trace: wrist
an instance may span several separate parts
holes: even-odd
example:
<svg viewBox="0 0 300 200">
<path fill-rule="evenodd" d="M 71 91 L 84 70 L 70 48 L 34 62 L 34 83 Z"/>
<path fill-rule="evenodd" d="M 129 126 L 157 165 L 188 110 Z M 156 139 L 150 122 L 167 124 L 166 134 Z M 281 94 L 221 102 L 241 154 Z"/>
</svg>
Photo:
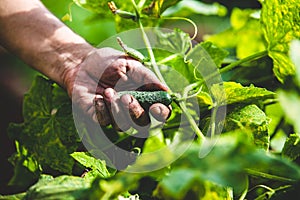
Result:
<svg viewBox="0 0 300 200">
<path fill-rule="evenodd" d="M 81 65 L 88 56 L 96 49 L 87 43 L 82 43 L 84 44 L 76 44 L 69 47 L 65 46 L 64 52 L 60 52 L 59 54 L 59 58 L 58 63 L 53 63 L 54 65 L 52 72 L 52 75 L 49 75 L 49 77 L 59 84 L 61 87 L 65 88 L 69 95 L 71 97 L 76 77 L 80 69 Z"/>
</svg>

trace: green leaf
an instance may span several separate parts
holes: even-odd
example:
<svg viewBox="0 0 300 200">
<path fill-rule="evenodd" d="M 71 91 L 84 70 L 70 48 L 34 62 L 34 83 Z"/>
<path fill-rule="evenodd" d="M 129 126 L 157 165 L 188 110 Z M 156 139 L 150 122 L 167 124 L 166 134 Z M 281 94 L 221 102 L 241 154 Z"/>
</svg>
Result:
<svg viewBox="0 0 300 200">
<path fill-rule="evenodd" d="M 248 86 L 242 86 L 241 84 L 234 82 L 224 82 L 223 85 L 226 94 L 225 96 L 218 90 L 222 89 L 224 89 L 219 87 L 221 86 L 216 85 L 212 86 L 212 93 L 215 98 L 222 104 L 226 104 L 228 105 L 232 104 L 241 103 L 247 104 L 252 103 L 256 104 L 267 99 L 274 99 L 275 97 L 275 93 L 264 88 L 256 87 L 252 85 Z M 219 95 L 221 94 L 222 96 Z"/>
<path fill-rule="evenodd" d="M 65 175 L 54 178 L 52 176 L 46 175 L 42 175 L 39 181 L 28 190 L 26 194 L 25 199 L 33 199 L 37 200 L 48 199 L 65 199 L 76 200 L 85 199 L 88 195 L 88 190 L 91 185 L 91 181 L 78 177 Z"/>
<path fill-rule="evenodd" d="M 251 135 L 248 136 L 253 137 L 254 141 L 254 142 L 257 146 L 266 150 L 268 149 L 270 141 L 269 139 L 268 128 L 269 120 L 263 111 L 259 109 L 256 105 L 248 105 L 244 107 L 237 107 L 235 108 L 227 115 L 224 129 L 228 131 L 231 131 L 237 129 L 247 129 L 251 130 Z"/>
<path fill-rule="evenodd" d="M 216 45 L 222 48 L 235 48 L 236 52 L 236 56 L 241 59 L 251 55 L 258 52 L 264 51 L 266 48 L 262 30 L 260 28 L 260 23 L 256 16 L 257 10 L 246 9 L 242 10 L 238 8 L 234 8 L 232 12 L 230 20 L 231 24 L 231 27 L 220 33 L 213 35 L 207 35 L 204 37 L 205 41 L 211 41 Z"/>
<path fill-rule="evenodd" d="M 97 159 L 91 155 L 87 152 L 75 152 L 70 155 L 81 164 L 86 167 L 92 169 L 87 173 L 89 174 L 89 178 L 94 178 L 98 176 L 104 178 L 108 178 L 115 174 L 113 173 L 112 173 L 108 170 L 106 166 L 106 162 L 103 160 Z"/>
<path fill-rule="evenodd" d="M 165 33 L 158 30 L 156 32 L 157 37 L 157 41 L 159 45 L 159 48 L 168 50 L 170 52 L 174 54 L 178 54 L 184 57 L 184 56 L 191 45 L 191 40 L 190 35 L 177 28 L 173 30 L 175 31 Z"/>
<path fill-rule="evenodd" d="M 272 155 L 264 150 L 258 148 L 253 145 L 253 141 L 247 136 L 249 134 L 244 131 L 236 131 L 230 133 L 222 134 L 218 139 L 212 140 L 207 140 L 205 144 L 200 147 L 198 144 L 194 144 L 186 151 L 184 155 L 174 162 L 172 169 L 174 170 L 182 168 L 185 168 L 197 170 L 201 180 L 211 181 L 218 184 L 229 187 L 238 188 L 245 182 L 246 177 L 249 172 L 248 169 L 256 172 L 262 176 L 271 180 L 276 180 L 278 179 L 287 181 L 287 182 L 300 180 L 300 167 L 288 160 L 281 157 Z M 203 152 L 210 152 L 202 156 L 202 152 Z"/>
<path fill-rule="evenodd" d="M 204 42 L 200 43 L 200 46 L 206 50 L 213 60 L 215 64 L 219 67 L 221 67 L 222 62 L 226 56 L 230 53 L 224 49 L 218 47 L 211 42 L 207 41 L 209 42 Z M 196 47 L 193 48 L 197 48 L 197 45 Z"/>
<path fill-rule="evenodd" d="M 300 138 L 299 134 L 291 134 L 286 140 L 286 141 L 282 150 L 282 155 L 291 159 L 292 160 L 296 160 L 300 155 Z"/>
<path fill-rule="evenodd" d="M 300 86 L 300 59 L 299 55 L 300 49 L 300 40 L 294 40 L 291 42 L 290 51 L 290 57 L 296 68 L 296 80 L 299 86 Z"/>
<path fill-rule="evenodd" d="M 162 73 L 163 74 L 165 75 L 167 83 L 174 92 L 182 92 L 185 86 L 186 86 L 191 83 L 195 82 L 194 72 L 194 67 L 184 62 L 184 59 L 181 57 L 177 57 L 165 63 L 165 65 L 169 66 L 173 69 L 171 70 L 169 69 Z M 177 78 L 175 81 L 174 76 L 178 77 Z"/>
<path fill-rule="evenodd" d="M 10 135 L 28 150 L 28 155 L 33 156 L 43 168 L 48 166 L 55 170 L 66 173 L 71 173 L 74 162 L 73 158 L 68 154 L 74 152 L 78 145 L 79 140 L 77 134 L 73 121 L 71 101 L 66 98 L 66 93 L 63 95 L 60 90 L 54 83 L 38 75 L 32 84 L 32 85 L 28 93 L 25 95 L 24 100 L 23 108 L 24 122 L 18 135 L 14 131 L 10 131 Z M 12 125 L 10 130 L 14 130 L 15 127 L 20 125 Z"/>
<path fill-rule="evenodd" d="M 88 199 L 118 199 L 117 197 L 121 194 L 123 194 L 127 192 L 132 189 L 136 189 L 138 181 L 141 177 L 145 175 L 146 174 L 134 173 L 127 173 L 121 172 L 112 178 L 113 179 L 106 180 L 99 178 L 99 177 L 94 180 L 90 189 Z"/>
<path fill-rule="evenodd" d="M 201 175 L 199 171 L 194 169 L 184 168 L 180 168 L 174 170 L 160 182 L 154 194 L 161 199 L 187 199 L 192 198 L 189 196 L 193 196 L 194 198 L 207 200 L 214 199 L 230 199 L 230 193 L 228 189 L 224 187 L 215 184 L 211 182 L 201 180 Z"/>
<path fill-rule="evenodd" d="M 294 126 L 296 132 L 300 133 L 300 125 L 299 121 L 300 111 L 300 96 L 298 92 L 296 91 L 292 91 L 280 90 L 276 93 L 278 93 L 278 98 L 283 111 L 284 111 L 286 119 Z"/>
<path fill-rule="evenodd" d="M 267 1 L 262 1 L 261 20 L 264 27 L 264 32 L 265 38 L 268 43 L 268 47 L 269 55 L 274 61 L 274 66 L 273 70 L 275 74 L 279 81 L 284 82 L 287 76 L 294 75 L 295 71 L 295 67 L 288 56 L 289 48 L 290 43 L 292 39 L 300 38 L 300 23 L 299 25 L 300 18 L 299 14 L 300 4 L 299 0 L 289 0 L 285 1 L 277 0 L 269 0 Z"/>
<path fill-rule="evenodd" d="M 14 166 L 14 173 L 13 177 L 9 181 L 8 185 L 12 186 L 16 186 L 20 189 L 25 190 L 31 185 L 38 180 L 39 176 L 41 172 L 39 164 L 36 159 L 32 156 L 28 154 L 28 150 L 23 146 L 20 146 L 18 142 L 16 140 L 16 153 L 13 154 L 9 159 L 10 163 Z M 12 127 L 8 128 L 11 129 Z"/>
<path fill-rule="evenodd" d="M 162 129 L 155 129 L 150 132 L 151 134 L 147 139 L 143 147 L 143 153 L 148 153 L 158 151 L 161 149 L 166 147 L 166 143 L 165 143 L 163 134 L 161 130 Z"/>
<path fill-rule="evenodd" d="M 206 79 L 206 84 L 210 85 L 210 84 L 223 82 L 219 76 L 217 76 L 211 77 L 212 74 L 218 74 L 216 63 L 219 64 L 223 58 L 221 58 L 225 55 L 225 51 L 221 53 L 222 50 L 214 47 L 211 43 L 201 43 L 203 44 L 196 45 L 194 48 L 190 49 L 185 58 L 186 62 L 191 66 L 189 67 L 193 69 L 193 74 L 195 81 L 199 80 L 200 79 Z M 217 51 L 217 54 L 213 54 L 216 53 Z"/>
<path fill-rule="evenodd" d="M 20 194 L 5 195 L 4 196 L 0 195 L 0 200 L 23 200 L 26 194 L 27 193 L 18 193 Z"/>
<path fill-rule="evenodd" d="M 53 86 L 51 81 L 47 80 L 40 76 L 37 76 L 35 80 L 33 81 L 32 86 L 30 89 L 29 93 L 25 94 L 24 97 L 23 110 L 24 122 L 26 123 L 31 121 L 40 116 L 49 116 L 52 110 L 52 92 Z"/>
<path fill-rule="evenodd" d="M 202 91 L 198 94 L 197 93 L 197 98 L 200 105 L 211 106 L 213 106 L 213 101 L 210 95 L 209 94 L 209 93 Z"/>
<path fill-rule="evenodd" d="M 175 29 L 171 32 L 163 32 L 159 30 L 156 31 L 156 41 L 157 46 L 155 46 L 154 53 L 158 63 L 161 69 L 160 69 L 166 80 L 171 89 L 177 91 L 181 91 L 187 84 L 195 82 L 196 80 L 194 76 L 194 66 L 191 65 L 184 60 L 187 52 L 190 47 L 191 43 L 191 39 L 188 34 L 184 32 L 179 29 Z M 174 76 L 179 78 L 174 82 Z"/>
<path fill-rule="evenodd" d="M 179 16 L 188 16 L 192 14 L 212 15 L 223 16 L 227 15 L 227 11 L 226 7 L 225 7 L 220 4 L 216 2 L 212 4 L 207 4 L 199 1 L 193 0 L 182 0 L 182 1 L 171 7 L 166 10 L 163 14 L 165 16 L 172 16 L 170 15 Z"/>
<path fill-rule="evenodd" d="M 139 180 L 156 172 L 149 171 L 145 171 L 148 167 L 159 165 L 172 159 L 172 157 L 178 157 L 171 166 L 171 171 L 163 173 L 164 177 L 160 181 L 159 185 L 155 191 L 155 195 L 161 199 L 183 199 L 181 197 L 192 192 L 202 198 L 205 190 L 205 197 L 207 194 L 207 199 L 211 199 L 214 197 L 221 197 L 218 199 L 223 199 L 231 195 L 231 190 L 227 188 L 232 186 L 234 191 L 239 188 L 244 187 L 247 180 L 247 176 L 255 172 L 255 177 L 261 177 L 265 179 L 278 180 L 289 182 L 300 180 L 300 168 L 295 164 L 288 160 L 278 156 L 274 156 L 267 152 L 254 146 L 252 141 L 243 130 L 224 134 L 215 140 L 208 139 L 201 147 L 196 142 L 190 145 L 183 155 L 181 149 L 186 149 L 187 144 L 181 143 L 177 145 L 175 150 L 171 152 L 163 151 L 158 151 L 150 157 L 143 154 L 138 158 L 137 162 L 127 169 L 139 169 L 145 173 L 131 173 L 121 172 L 111 179 L 107 180 L 100 179 L 96 179 L 93 184 L 93 189 L 90 194 L 95 198 L 99 198 L 105 196 L 110 199 L 127 190 L 134 189 Z M 210 152 L 203 157 L 202 152 Z M 179 158 L 177 154 L 180 154 Z"/>
</svg>

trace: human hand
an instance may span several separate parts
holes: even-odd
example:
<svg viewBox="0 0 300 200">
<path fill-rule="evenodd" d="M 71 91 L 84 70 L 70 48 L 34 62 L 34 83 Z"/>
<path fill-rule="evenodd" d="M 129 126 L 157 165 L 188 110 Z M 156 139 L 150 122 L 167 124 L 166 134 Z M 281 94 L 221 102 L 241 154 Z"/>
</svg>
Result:
<svg viewBox="0 0 300 200">
<path fill-rule="evenodd" d="M 126 56 L 121 52 L 111 48 L 102 48 L 96 50 L 89 54 L 80 65 L 66 73 L 64 81 L 68 92 L 72 97 L 72 101 L 76 104 L 89 116 L 95 121 L 100 123 L 100 125 L 104 126 L 112 124 L 115 129 L 125 131 L 132 127 L 137 129 L 142 128 L 148 125 L 150 121 L 149 112 L 143 109 L 136 99 L 127 94 L 119 97 L 115 91 L 132 90 L 167 90 L 166 86 L 162 85 L 153 72 L 146 68 L 139 62 Z M 153 117 L 162 122 L 166 120 L 170 114 L 171 108 L 162 104 L 156 103 L 150 106 L 149 111 Z"/>
</svg>

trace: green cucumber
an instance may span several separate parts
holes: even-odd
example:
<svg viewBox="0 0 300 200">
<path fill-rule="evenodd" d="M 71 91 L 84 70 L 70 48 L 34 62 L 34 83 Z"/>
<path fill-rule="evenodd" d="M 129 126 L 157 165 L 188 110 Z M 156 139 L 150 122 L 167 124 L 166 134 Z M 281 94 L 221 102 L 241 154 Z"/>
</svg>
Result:
<svg viewBox="0 0 300 200">
<path fill-rule="evenodd" d="M 119 97 L 120 97 L 125 94 L 127 94 L 131 95 L 143 106 L 150 106 L 155 103 L 161 103 L 167 106 L 171 104 L 172 100 L 172 98 L 168 92 L 164 91 L 120 91 L 122 92 L 118 92 Z"/>
</svg>

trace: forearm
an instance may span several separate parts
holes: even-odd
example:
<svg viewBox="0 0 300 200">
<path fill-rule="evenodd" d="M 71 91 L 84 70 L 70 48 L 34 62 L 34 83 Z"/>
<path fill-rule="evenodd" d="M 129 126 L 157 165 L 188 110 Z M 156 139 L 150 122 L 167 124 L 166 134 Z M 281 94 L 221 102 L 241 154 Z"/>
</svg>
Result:
<svg viewBox="0 0 300 200">
<path fill-rule="evenodd" d="M 0 7 L 0 43 L 7 49 L 21 58 L 25 62 L 61 85 L 65 88 L 65 75 L 80 63 L 93 49 L 86 41 L 72 31 L 50 13 L 39 0 L 1 0 Z"/>
</svg>

